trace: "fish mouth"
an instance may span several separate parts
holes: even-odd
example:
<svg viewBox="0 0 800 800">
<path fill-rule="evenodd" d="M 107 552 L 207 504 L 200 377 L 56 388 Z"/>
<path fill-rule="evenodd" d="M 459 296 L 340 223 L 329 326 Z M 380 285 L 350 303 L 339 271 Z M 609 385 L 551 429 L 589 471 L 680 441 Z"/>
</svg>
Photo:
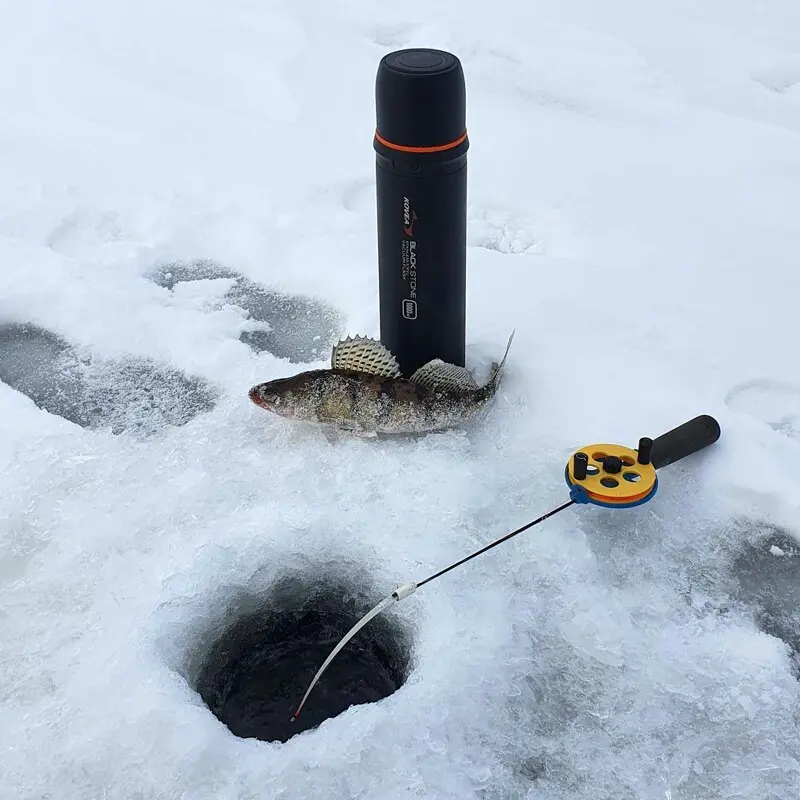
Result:
<svg viewBox="0 0 800 800">
<path fill-rule="evenodd" d="M 270 409 L 271 405 L 265 397 L 263 392 L 260 386 L 253 386 L 248 393 L 249 399 L 255 404 L 266 409 Z"/>
<path fill-rule="evenodd" d="M 256 405 L 273 413 L 283 416 L 287 414 L 291 407 L 285 405 L 281 393 L 272 391 L 272 384 L 260 384 L 251 388 L 248 393 L 250 400 Z"/>
</svg>

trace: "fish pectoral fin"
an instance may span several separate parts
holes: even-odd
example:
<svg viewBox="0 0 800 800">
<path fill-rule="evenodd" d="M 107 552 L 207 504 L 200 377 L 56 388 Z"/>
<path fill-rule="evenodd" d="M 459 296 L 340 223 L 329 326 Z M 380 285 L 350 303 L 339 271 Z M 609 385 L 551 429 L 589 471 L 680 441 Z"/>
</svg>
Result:
<svg viewBox="0 0 800 800">
<path fill-rule="evenodd" d="M 478 386 L 474 377 L 468 369 L 438 359 L 434 359 L 419 367 L 410 378 L 412 382 L 429 389 L 435 389 L 469 391 L 476 390 Z"/>
<path fill-rule="evenodd" d="M 379 341 L 364 336 L 356 336 L 341 340 L 332 348 L 331 359 L 331 368 L 335 370 L 353 371 L 375 375 L 386 378 L 397 378 L 401 376 L 401 371 L 394 355 Z"/>
<path fill-rule="evenodd" d="M 377 437 L 377 432 L 372 430 L 363 430 L 355 426 L 342 425 L 337 427 L 329 426 L 323 426 L 322 431 L 325 437 L 330 444 L 338 444 L 346 436 L 352 436 L 369 439 Z"/>
</svg>

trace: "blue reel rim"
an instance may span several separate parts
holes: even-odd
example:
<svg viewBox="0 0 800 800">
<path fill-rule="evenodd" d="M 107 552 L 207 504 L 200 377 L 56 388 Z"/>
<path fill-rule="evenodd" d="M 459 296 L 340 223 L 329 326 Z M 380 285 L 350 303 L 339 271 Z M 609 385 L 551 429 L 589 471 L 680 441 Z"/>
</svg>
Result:
<svg viewBox="0 0 800 800">
<path fill-rule="evenodd" d="M 573 501 L 579 504 L 590 504 L 614 510 L 619 509 L 627 509 L 639 506 L 649 501 L 656 495 L 658 488 L 658 479 L 656 476 L 652 489 L 645 496 L 633 501 L 626 503 L 608 503 L 589 496 L 585 489 L 579 485 L 573 483 L 569 477 L 569 465 L 565 469 L 565 480 L 570 490 L 570 496 Z"/>
</svg>

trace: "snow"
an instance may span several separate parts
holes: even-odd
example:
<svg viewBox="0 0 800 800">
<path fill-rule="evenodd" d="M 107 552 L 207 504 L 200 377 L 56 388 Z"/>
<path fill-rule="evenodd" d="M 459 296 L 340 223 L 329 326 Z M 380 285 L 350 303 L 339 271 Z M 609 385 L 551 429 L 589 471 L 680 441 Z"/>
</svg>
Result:
<svg viewBox="0 0 800 800">
<path fill-rule="evenodd" d="M 652 4 L 612 2 L 275 3 L 141 0 L 136 4 L 36 0 L 0 10 L 0 704 L 0 797 L 75 800 L 394 798 L 795 800 L 800 786 L 799 687 L 791 656 L 800 646 L 797 559 L 773 555 L 795 552 L 800 478 L 800 392 L 795 329 L 800 187 L 800 7 L 792 0 Z M 332 336 L 378 333 L 374 198 L 374 75 L 382 54 L 406 46 L 442 47 L 462 58 L 468 89 L 469 185 L 468 362 L 483 371 L 517 328 L 502 389 L 482 427 L 407 442 L 329 441 L 259 410 L 246 397 L 252 384 L 324 364 Z M 723 436 L 712 450 L 663 470 L 656 499 L 636 510 L 572 508 L 413 594 L 394 613 L 414 634 L 414 668 L 403 688 L 381 702 L 359 705 L 284 743 L 237 739 L 213 717 L 185 676 L 192 656 L 237 597 L 264 594 L 286 570 L 352 578 L 377 602 L 399 584 L 424 577 L 566 500 L 563 467 L 574 448 L 600 441 L 636 444 L 703 412 L 719 419 Z M 195 281 L 180 280 L 196 261 Z"/>
</svg>

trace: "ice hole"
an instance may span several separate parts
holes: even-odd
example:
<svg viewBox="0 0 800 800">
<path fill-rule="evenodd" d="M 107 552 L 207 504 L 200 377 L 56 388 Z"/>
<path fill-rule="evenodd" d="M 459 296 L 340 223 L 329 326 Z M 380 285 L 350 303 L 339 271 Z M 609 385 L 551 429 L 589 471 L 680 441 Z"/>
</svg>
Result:
<svg viewBox="0 0 800 800">
<path fill-rule="evenodd" d="M 235 616 L 215 640 L 210 643 L 194 686 L 212 713 L 238 737 L 282 742 L 346 711 L 350 706 L 379 701 L 395 693 L 408 679 L 410 660 L 410 640 L 405 630 L 386 613 L 371 620 L 334 659 L 312 691 L 297 721 L 289 721 L 315 674 L 338 641 L 380 598 L 364 596 L 346 584 L 328 581 L 293 583 L 279 587 L 257 607 Z"/>
</svg>

